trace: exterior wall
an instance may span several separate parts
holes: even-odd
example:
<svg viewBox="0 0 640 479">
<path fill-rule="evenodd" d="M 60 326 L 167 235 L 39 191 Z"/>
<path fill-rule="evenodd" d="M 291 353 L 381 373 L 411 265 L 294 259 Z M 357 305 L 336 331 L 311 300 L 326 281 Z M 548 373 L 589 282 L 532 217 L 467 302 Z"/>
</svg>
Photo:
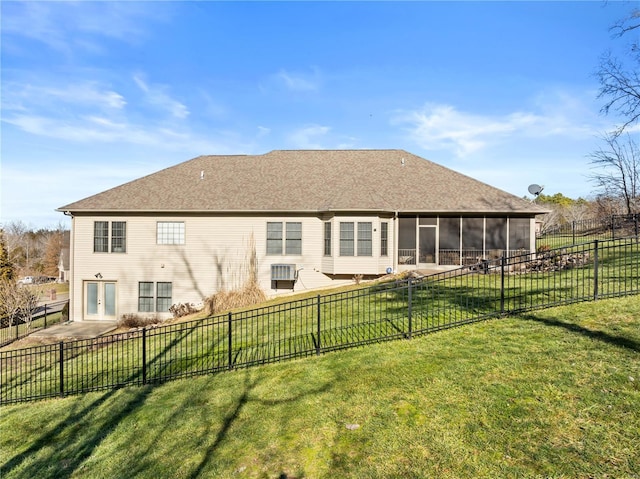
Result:
<svg viewBox="0 0 640 479">
<path fill-rule="evenodd" d="M 336 222 L 332 229 L 332 257 L 324 257 L 324 219 L 317 216 L 187 216 L 162 216 L 133 215 L 129 216 L 74 216 L 72 226 L 71 263 L 72 267 L 70 318 L 76 321 L 99 318 L 87 315 L 86 304 L 87 294 L 86 283 L 116 283 L 116 318 L 129 313 L 149 316 L 155 313 L 138 313 L 138 282 L 172 282 L 172 304 L 181 303 L 200 304 L 204 298 L 219 291 L 236 289 L 242 286 L 249 276 L 251 255 L 255 254 L 259 284 L 268 296 L 290 293 L 292 288 L 271 281 L 271 265 L 277 263 L 296 264 L 298 279 L 294 286 L 295 291 L 314 289 L 352 282 L 351 276 L 358 273 L 375 275 L 384 273 L 391 263 L 393 247 L 393 227 L 389 219 L 389 257 L 380 259 L 379 220 L 377 216 L 342 216 L 341 221 L 368 221 L 373 223 L 372 257 L 339 257 L 339 226 Z M 302 222 L 302 255 L 268 255 L 266 247 L 267 239 L 267 222 Z M 94 221 L 126 221 L 126 253 L 93 253 Z M 184 222 L 185 243 L 181 245 L 158 245 L 157 238 L 157 221 Z M 157 313 L 162 318 L 170 317 L 170 313 Z M 345 278 L 338 275 L 351 275 Z"/>
</svg>

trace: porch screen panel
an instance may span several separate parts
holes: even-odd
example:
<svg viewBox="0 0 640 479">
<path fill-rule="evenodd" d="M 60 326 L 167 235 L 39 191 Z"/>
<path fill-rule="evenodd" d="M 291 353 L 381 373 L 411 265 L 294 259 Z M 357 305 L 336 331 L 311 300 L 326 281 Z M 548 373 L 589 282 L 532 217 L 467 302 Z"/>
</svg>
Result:
<svg viewBox="0 0 640 479">
<path fill-rule="evenodd" d="M 526 218 L 509 218 L 509 249 L 514 250 L 523 249 L 528 251 L 530 247 L 530 219 Z"/>
<path fill-rule="evenodd" d="M 486 221 L 486 239 L 485 237 L 487 251 L 490 250 L 506 250 L 507 246 L 507 218 L 487 218 Z"/>
<path fill-rule="evenodd" d="M 416 249 L 416 218 L 399 218 L 399 234 L 398 245 L 399 249 Z"/>
<path fill-rule="evenodd" d="M 481 251 L 483 250 L 484 218 L 465 218 L 462 219 L 462 241 L 463 249 L 468 250 Z"/>
<path fill-rule="evenodd" d="M 460 218 L 458 217 L 453 218 L 449 217 L 441 217 L 439 225 L 439 245 L 440 249 L 455 250 L 460 250 Z"/>
</svg>

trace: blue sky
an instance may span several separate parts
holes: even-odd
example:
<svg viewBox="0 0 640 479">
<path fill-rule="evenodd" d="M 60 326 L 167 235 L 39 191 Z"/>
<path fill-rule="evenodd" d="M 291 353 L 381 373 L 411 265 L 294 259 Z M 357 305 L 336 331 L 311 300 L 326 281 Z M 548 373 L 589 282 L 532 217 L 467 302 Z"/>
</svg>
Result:
<svg viewBox="0 0 640 479">
<path fill-rule="evenodd" d="M 97 2 L 1 2 L 2 147 L 0 220 L 4 223 L 19 220 L 32 227 L 52 227 L 68 220 L 55 208 L 203 154 L 261 154 L 276 149 L 401 148 L 520 196 L 525 196 L 530 183 L 545 185 L 544 193 L 588 198 L 592 191 L 588 156 L 599 144 L 597 137 L 617 124 L 616 118 L 601 115 L 595 71 L 602 53 L 623 48 L 625 39 L 613 39 L 608 28 L 632 9 L 628 2 Z"/>
</svg>

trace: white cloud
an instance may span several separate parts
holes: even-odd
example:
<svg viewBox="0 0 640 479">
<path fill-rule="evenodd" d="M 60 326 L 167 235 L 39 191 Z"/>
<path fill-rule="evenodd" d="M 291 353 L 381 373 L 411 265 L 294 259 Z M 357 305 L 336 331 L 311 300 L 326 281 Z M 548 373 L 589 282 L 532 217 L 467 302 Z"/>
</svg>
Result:
<svg viewBox="0 0 640 479">
<path fill-rule="evenodd" d="M 134 81 L 140 89 L 144 93 L 146 101 L 153 106 L 167 111 L 173 116 L 180 119 L 186 118 L 189 114 L 188 108 L 180 102 L 171 98 L 166 92 L 167 86 L 157 85 L 149 86 L 144 80 L 140 74 L 133 76 Z"/>
<path fill-rule="evenodd" d="M 77 50 L 93 53 L 102 53 L 106 52 L 97 39 L 106 37 L 127 43 L 136 42 L 146 34 L 146 24 L 150 22 L 163 21 L 168 17 L 167 12 L 168 2 L 157 2 L 152 9 L 134 2 L 3 2 L 3 41 L 9 42 L 9 48 L 13 50 L 11 36 L 27 38 L 40 42 L 54 50 L 70 55 Z"/>
<path fill-rule="evenodd" d="M 2 106 L 3 110 L 23 110 L 35 107 L 42 109 L 50 108 L 57 109 L 61 103 L 90 108 L 123 109 L 127 103 L 122 95 L 94 81 L 72 83 L 61 86 L 43 86 L 13 81 L 3 84 L 4 93 Z"/>
<path fill-rule="evenodd" d="M 312 125 L 298 129 L 289 135 L 288 139 L 294 148 L 303 149 L 323 149 L 324 147 L 318 142 L 318 138 L 322 138 L 330 131 L 330 127 L 317 125 Z"/>
<path fill-rule="evenodd" d="M 287 90 L 299 92 L 314 91 L 319 89 L 321 83 L 318 70 L 315 68 L 311 74 L 301 73 L 294 73 L 284 70 L 280 70 L 274 77 L 278 83 L 284 86 Z"/>
<path fill-rule="evenodd" d="M 572 138 L 586 138 L 592 135 L 602 127 L 602 123 L 584 112 L 587 111 L 577 99 L 569 96 L 552 95 L 546 98 L 538 97 L 536 111 L 517 111 L 502 115 L 488 115 L 463 112 L 450 105 L 436 104 L 428 104 L 417 110 L 399 112 L 392 121 L 393 124 L 405 126 L 411 140 L 427 150 L 447 149 L 452 151 L 460 158 L 466 157 L 490 146 L 517 138 L 543 138 L 553 136 L 564 136 Z"/>
</svg>

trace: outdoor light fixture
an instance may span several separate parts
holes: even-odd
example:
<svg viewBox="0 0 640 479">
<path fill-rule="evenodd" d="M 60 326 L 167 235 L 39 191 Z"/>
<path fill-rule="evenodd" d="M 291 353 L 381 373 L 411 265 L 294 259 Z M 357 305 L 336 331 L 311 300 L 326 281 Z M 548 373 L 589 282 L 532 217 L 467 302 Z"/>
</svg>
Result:
<svg viewBox="0 0 640 479">
<path fill-rule="evenodd" d="M 98 279 L 102 279 L 103 276 L 102 275 L 99 271 L 96 275 L 95 273 L 95 277 Z"/>
</svg>

